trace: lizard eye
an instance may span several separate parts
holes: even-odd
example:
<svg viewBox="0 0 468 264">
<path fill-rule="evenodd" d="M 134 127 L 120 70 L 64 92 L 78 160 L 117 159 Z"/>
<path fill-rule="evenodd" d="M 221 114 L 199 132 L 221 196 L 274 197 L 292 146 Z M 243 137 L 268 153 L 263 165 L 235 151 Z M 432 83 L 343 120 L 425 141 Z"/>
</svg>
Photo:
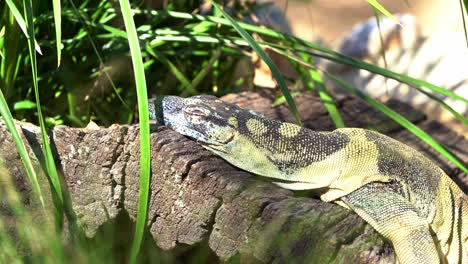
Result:
<svg viewBox="0 0 468 264">
<path fill-rule="evenodd" d="M 184 112 L 189 115 L 195 116 L 199 116 L 203 117 L 205 116 L 209 116 L 210 112 L 209 110 L 204 108 L 198 107 L 189 107 L 185 109 L 184 108 Z"/>
</svg>

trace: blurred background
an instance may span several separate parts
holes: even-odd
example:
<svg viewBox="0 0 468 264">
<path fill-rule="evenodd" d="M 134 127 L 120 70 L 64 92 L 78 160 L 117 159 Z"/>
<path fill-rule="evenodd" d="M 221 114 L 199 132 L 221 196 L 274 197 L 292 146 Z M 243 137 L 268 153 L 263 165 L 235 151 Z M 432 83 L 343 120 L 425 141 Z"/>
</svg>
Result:
<svg viewBox="0 0 468 264">
<path fill-rule="evenodd" d="M 295 35 L 307 40 L 312 40 L 319 38 L 323 40 L 327 43 L 332 43 L 337 40 L 352 29 L 353 25 L 363 21 L 373 16 L 373 11 L 370 5 L 364 0 L 338 0 L 334 1 L 322 0 L 272 0 L 278 8 L 284 11 Z M 409 13 L 417 17 L 418 21 L 423 25 L 425 29 L 433 33 L 450 30 L 457 31 L 463 31 L 462 20 L 460 6 L 458 1 L 450 1 L 434 0 L 426 1 L 402 0 L 398 1 L 382 0 L 380 3 L 389 11 L 393 14 L 398 13 Z"/>
</svg>

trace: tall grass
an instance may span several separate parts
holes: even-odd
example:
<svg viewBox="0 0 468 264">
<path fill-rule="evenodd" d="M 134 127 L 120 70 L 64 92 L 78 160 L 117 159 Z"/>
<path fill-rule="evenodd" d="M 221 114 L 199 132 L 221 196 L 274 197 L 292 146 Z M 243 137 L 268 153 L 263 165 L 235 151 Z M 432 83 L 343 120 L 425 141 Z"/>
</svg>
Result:
<svg viewBox="0 0 468 264">
<path fill-rule="evenodd" d="M 28 41 L 29 58 L 31 66 L 32 80 L 34 91 L 38 120 L 40 126 L 43 146 L 43 154 L 45 161 L 45 169 L 51 185 L 53 199 L 55 208 L 54 212 L 56 225 L 58 230 L 61 230 L 63 226 L 63 197 L 61 184 L 49 140 L 49 136 L 46 130 L 45 123 L 43 117 L 39 92 L 37 68 L 37 62 L 35 46 L 35 33 L 33 19 L 32 0 L 25 0 L 24 5 L 26 25 L 28 33 L 27 37 Z"/>
<path fill-rule="evenodd" d="M 468 49 L 468 34 L 466 21 L 465 17 L 467 16 L 468 12 L 468 0 L 461 0 L 459 1 L 461 12 L 462 22 L 463 30 L 464 28 L 465 39 L 467 46 Z"/>
<path fill-rule="evenodd" d="M 246 30 L 241 27 L 229 14 L 222 10 L 218 4 L 214 1 L 210 0 L 211 4 L 215 7 L 215 9 L 223 15 L 229 21 L 232 26 L 242 37 L 248 44 L 261 58 L 268 66 L 270 69 L 274 78 L 275 78 L 288 104 L 290 109 L 298 124 L 302 125 L 302 123 L 296 106 L 290 93 L 286 83 L 279 70 L 272 60 L 254 39 L 248 34 Z"/>
<path fill-rule="evenodd" d="M 137 92 L 140 130 L 140 176 L 139 180 L 140 184 L 137 217 L 134 239 L 132 245 L 129 263 L 136 263 L 137 258 L 141 245 L 144 233 L 147 223 L 148 206 L 150 183 L 150 142 L 149 119 L 149 112 L 147 90 L 143 62 L 138 37 L 132 15 L 129 0 L 120 0 L 120 5 L 128 37 L 136 85 Z"/>
</svg>

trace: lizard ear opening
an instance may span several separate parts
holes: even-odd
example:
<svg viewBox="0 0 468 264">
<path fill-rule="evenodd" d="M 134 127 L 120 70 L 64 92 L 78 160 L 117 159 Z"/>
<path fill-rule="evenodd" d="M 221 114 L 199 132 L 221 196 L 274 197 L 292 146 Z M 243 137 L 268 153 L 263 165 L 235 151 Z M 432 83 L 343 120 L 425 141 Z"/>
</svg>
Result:
<svg viewBox="0 0 468 264">
<path fill-rule="evenodd" d="M 222 128 L 218 127 L 218 129 L 212 130 L 210 130 L 208 137 L 213 145 L 225 145 L 229 143 L 235 139 L 235 135 L 236 135 L 235 131 L 231 128 L 230 127 L 226 127 Z"/>
<path fill-rule="evenodd" d="M 221 138 L 218 138 L 219 143 L 223 144 L 227 144 L 233 140 L 235 136 L 235 135 L 236 134 L 232 133 L 226 132 L 228 133 L 224 133 Z"/>
</svg>

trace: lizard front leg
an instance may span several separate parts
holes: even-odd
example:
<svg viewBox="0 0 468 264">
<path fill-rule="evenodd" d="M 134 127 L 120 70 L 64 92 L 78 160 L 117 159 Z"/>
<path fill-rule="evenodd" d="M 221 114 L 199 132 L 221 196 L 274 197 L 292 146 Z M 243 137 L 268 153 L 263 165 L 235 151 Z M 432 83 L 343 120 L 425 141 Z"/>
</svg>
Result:
<svg viewBox="0 0 468 264">
<path fill-rule="evenodd" d="M 409 202 L 405 197 L 384 183 L 371 183 L 341 198 L 337 203 L 349 208 L 354 211 L 382 235 L 391 241 L 399 261 L 404 264 L 409 263 L 441 263 L 440 257 L 433 238 L 431 234 L 429 226 L 425 217 L 420 215 L 416 207 Z"/>
</svg>

